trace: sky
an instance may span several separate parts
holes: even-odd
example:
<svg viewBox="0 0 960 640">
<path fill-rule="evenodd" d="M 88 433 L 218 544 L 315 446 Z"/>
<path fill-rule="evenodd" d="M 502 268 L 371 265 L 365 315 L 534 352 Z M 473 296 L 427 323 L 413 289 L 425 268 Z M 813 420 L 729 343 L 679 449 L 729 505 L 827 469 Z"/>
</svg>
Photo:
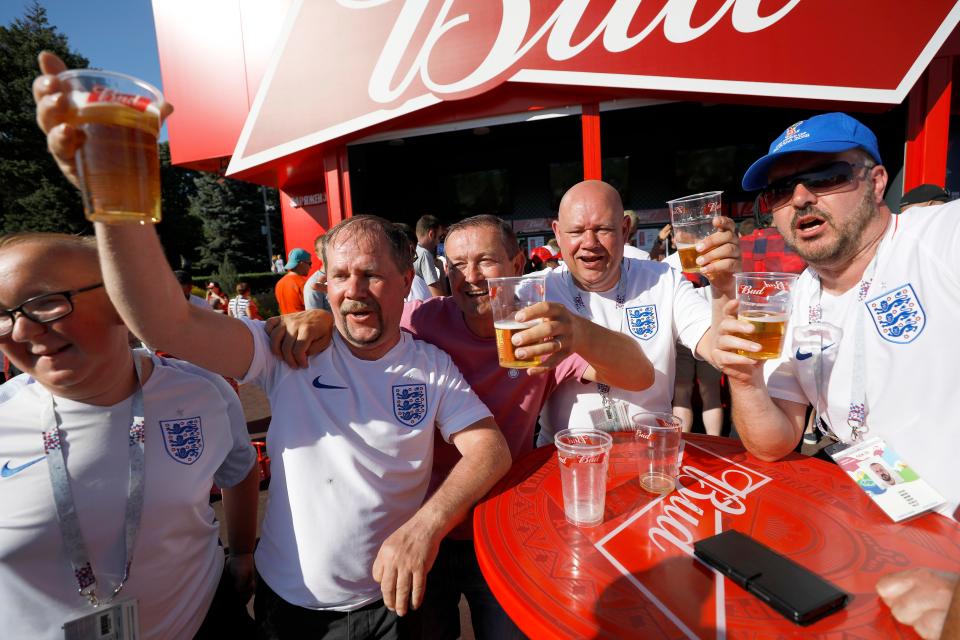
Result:
<svg viewBox="0 0 960 640">
<path fill-rule="evenodd" d="M 161 89 L 162 85 L 151 0 L 38 0 L 46 10 L 49 23 L 67 37 L 71 50 L 87 58 L 91 66 L 125 73 L 140 78 Z M 15 19 L 23 16 L 31 0 L 0 0 L 0 24 L 8 25 Z M 166 139 L 165 126 L 160 139 Z"/>
</svg>

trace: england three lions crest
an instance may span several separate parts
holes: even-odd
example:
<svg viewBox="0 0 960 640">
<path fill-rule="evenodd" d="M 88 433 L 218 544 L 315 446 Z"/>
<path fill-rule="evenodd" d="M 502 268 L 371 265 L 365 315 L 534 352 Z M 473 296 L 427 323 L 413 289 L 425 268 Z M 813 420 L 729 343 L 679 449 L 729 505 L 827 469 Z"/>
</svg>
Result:
<svg viewBox="0 0 960 640">
<path fill-rule="evenodd" d="M 176 461 L 188 465 L 192 464 L 201 457 L 204 446 L 200 417 L 192 418 L 160 421 L 161 430 L 164 436 L 164 443 L 168 454 Z"/>
<path fill-rule="evenodd" d="M 648 340 L 654 336 L 658 330 L 658 320 L 657 316 L 656 305 L 644 305 L 646 306 L 629 307 L 625 309 L 627 323 L 630 333 L 641 340 Z"/>
<path fill-rule="evenodd" d="M 409 427 L 413 427 L 420 423 L 427 414 L 427 397 L 425 384 L 392 385 L 393 404 L 394 414 L 398 420 Z"/>
<path fill-rule="evenodd" d="M 916 339 L 922 331 L 925 325 L 925 313 L 917 295 L 911 284 L 907 283 L 866 302 L 872 318 L 877 330 L 884 339 L 891 342 L 904 344 L 909 343 Z"/>
</svg>

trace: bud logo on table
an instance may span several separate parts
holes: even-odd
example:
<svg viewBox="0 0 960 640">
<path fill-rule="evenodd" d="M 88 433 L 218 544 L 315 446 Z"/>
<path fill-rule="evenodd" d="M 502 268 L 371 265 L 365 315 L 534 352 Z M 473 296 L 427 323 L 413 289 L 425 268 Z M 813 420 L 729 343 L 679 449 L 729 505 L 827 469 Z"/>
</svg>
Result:
<svg viewBox="0 0 960 640">
<path fill-rule="evenodd" d="M 695 447 L 708 456 L 697 455 L 697 465 L 681 463 L 676 490 L 648 504 L 595 544 L 597 549 L 689 638 L 714 637 L 725 637 L 724 580 L 712 580 L 712 570 L 701 571 L 688 560 L 693 556 L 693 543 L 723 531 L 722 523 L 732 517 L 748 517 L 749 495 L 769 482 L 771 478 L 687 441 L 685 447 Z M 679 583 L 697 586 L 709 592 L 704 594 L 707 601 L 690 608 L 688 594 L 671 586 Z M 650 553 L 637 554 L 637 548 L 649 548 Z"/>
</svg>

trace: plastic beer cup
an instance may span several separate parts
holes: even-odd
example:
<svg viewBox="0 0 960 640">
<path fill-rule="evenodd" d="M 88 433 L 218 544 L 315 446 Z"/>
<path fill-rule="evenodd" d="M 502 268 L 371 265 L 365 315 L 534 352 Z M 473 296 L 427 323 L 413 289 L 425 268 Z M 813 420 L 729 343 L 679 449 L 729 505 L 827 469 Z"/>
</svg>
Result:
<svg viewBox="0 0 960 640">
<path fill-rule="evenodd" d="M 635 429 L 635 437 L 637 441 L 636 454 L 640 486 L 651 493 L 664 494 L 674 490 L 678 472 L 682 424 L 680 419 L 670 413 L 642 413 L 632 416 Z"/>
<path fill-rule="evenodd" d="M 148 83 L 129 76 L 112 72 L 81 69 L 65 71 L 58 76 L 68 100 L 67 121 L 85 134 L 85 139 L 76 152 L 77 171 L 86 216 L 88 220 L 104 222 L 123 221 L 158 222 L 161 216 L 160 171 L 157 140 L 161 125 L 160 116 L 161 93 Z"/>
<path fill-rule="evenodd" d="M 753 334 L 741 334 L 742 338 L 761 344 L 761 350 L 757 352 L 738 350 L 738 354 L 759 360 L 774 359 L 780 357 L 785 339 L 791 307 L 792 290 L 798 278 L 797 274 L 766 272 L 747 272 L 735 275 L 736 296 L 739 302 L 738 319 L 750 322 L 754 328 Z"/>
<path fill-rule="evenodd" d="M 545 278 L 541 276 L 530 276 L 526 277 L 513 277 L 493 278 L 487 279 L 490 302 L 494 323 L 499 363 L 502 368 L 526 368 L 538 366 L 541 361 L 538 355 L 521 361 L 515 355 L 515 348 L 511 340 L 513 335 L 537 324 L 540 320 L 536 320 L 520 323 L 515 318 L 517 312 L 544 300 L 545 292 Z"/>
<path fill-rule="evenodd" d="M 557 433 L 554 438 L 558 455 L 565 516 L 567 521 L 577 526 L 585 527 L 599 525 L 603 520 L 608 466 L 612 440 L 610 434 L 596 430 L 576 430 L 566 429 Z"/>
<path fill-rule="evenodd" d="M 683 271 L 690 273 L 700 273 L 700 267 L 695 261 L 700 255 L 695 248 L 696 243 L 714 232 L 713 219 L 721 213 L 721 191 L 710 191 L 691 195 L 668 201 L 671 217 L 671 227 Z"/>
</svg>

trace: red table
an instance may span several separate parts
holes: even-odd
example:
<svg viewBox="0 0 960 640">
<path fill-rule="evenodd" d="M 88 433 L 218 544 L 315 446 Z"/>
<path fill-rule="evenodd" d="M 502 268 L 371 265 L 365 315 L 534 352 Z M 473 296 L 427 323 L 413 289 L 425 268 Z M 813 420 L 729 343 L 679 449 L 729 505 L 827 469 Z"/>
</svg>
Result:
<svg viewBox="0 0 960 640">
<path fill-rule="evenodd" d="M 555 447 L 540 448 L 516 462 L 510 473 L 474 511 L 475 545 L 480 566 L 496 597 L 519 627 L 532 638 L 783 638 L 915 638 L 913 631 L 897 623 L 873 591 L 879 576 L 918 565 L 960 572 L 960 524 L 933 513 L 895 525 L 834 465 L 799 455 L 774 463 L 764 463 L 748 455 L 737 440 L 687 435 L 682 465 L 681 488 L 662 498 L 641 490 L 627 442 L 614 444 L 604 522 L 595 528 L 578 528 L 565 521 Z M 807 627 L 796 626 L 751 595 L 692 557 L 692 542 L 732 527 L 748 534 L 821 575 L 853 596 L 844 610 Z"/>
</svg>

